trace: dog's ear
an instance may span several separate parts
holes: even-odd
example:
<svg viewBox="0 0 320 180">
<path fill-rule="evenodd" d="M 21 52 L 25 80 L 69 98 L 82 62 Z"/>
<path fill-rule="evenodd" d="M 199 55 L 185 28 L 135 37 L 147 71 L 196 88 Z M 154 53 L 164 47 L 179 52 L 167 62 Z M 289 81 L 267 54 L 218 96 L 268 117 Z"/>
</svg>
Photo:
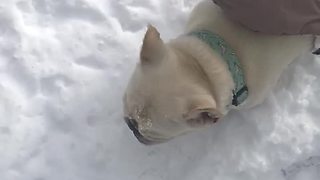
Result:
<svg viewBox="0 0 320 180">
<path fill-rule="evenodd" d="M 214 124 L 215 123 L 221 118 L 221 114 L 216 111 L 215 109 L 209 108 L 205 108 L 203 109 L 197 109 L 193 110 L 190 112 L 188 114 L 185 118 L 188 125 L 195 128 L 200 127 L 202 127 Z"/>
<path fill-rule="evenodd" d="M 163 58 L 164 54 L 165 46 L 160 36 L 160 34 L 156 28 L 151 25 L 148 25 L 148 28 L 144 38 L 142 47 L 140 55 L 141 62 L 144 63 L 151 63 L 154 61 L 158 61 Z"/>
</svg>

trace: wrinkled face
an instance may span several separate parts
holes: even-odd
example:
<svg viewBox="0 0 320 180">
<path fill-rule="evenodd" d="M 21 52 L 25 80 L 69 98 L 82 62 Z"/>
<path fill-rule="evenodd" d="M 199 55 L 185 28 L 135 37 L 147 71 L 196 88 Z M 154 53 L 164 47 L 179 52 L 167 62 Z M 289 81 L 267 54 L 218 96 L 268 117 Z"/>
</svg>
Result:
<svg viewBox="0 0 320 180">
<path fill-rule="evenodd" d="M 157 30 L 150 25 L 146 34 L 142 48 L 140 60 L 130 81 L 123 99 L 124 107 L 124 118 L 129 127 L 140 142 L 144 144 L 154 144 L 164 142 L 193 130 L 207 126 L 216 122 L 222 116 L 217 111 L 215 102 L 210 92 L 206 79 L 199 72 L 199 68 L 180 53 L 173 49 L 163 43 Z"/>
</svg>

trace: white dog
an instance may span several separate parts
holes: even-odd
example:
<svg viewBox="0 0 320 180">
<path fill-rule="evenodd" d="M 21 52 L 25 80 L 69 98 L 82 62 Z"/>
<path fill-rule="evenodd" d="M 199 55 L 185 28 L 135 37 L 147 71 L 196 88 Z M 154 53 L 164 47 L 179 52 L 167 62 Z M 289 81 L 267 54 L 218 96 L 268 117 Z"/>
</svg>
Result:
<svg viewBox="0 0 320 180">
<path fill-rule="evenodd" d="M 197 129 L 205 127 L 218 121 L 232 109 L 250 108 L 259 104 L 266 98 L 278 80 L 284 69 L 300 54 L 312 48 L 312 36 L 271 36 L 250 31 L 228 20 L 214 3 L 206 1 L 201 3 L 193 10 L 185 31 L 182 35 L 167 43 L 162 41 L 158 32 L 153 26 L 149 26 L 144 39 L 141 51 L 140 60 L 131 79 L 124 97 L 124 106 L 125 120 L 139 141 L 144 144 L 152 144 L 164 142 L 175 137 Z"/>
</svg>

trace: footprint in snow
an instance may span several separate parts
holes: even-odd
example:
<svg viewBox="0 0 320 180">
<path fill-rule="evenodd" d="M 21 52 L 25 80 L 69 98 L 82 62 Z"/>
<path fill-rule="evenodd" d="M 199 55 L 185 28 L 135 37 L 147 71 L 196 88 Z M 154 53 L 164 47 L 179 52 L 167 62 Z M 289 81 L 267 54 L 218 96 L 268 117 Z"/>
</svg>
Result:
<svg viewBox="0 0 320 180">
<path fill-rule="evenodd" d="M 88 4 L 84 1 L 79 0 L 75 1 L 67 1 L 63 0 L 59 1 L 45 0 L 33 0 L 32 3 L 34 8 L 39 12 L 45 15 L 49 15 L 54 17 L 57 18 L 65 20 L 71 19 L 86 20 L 90 22 L 101 22 L 105 21 L 105 17 L 100 11 L 100 10 L 93 7 Z"/>
<path fill-rule="evenodd" d="M 42 93 L 46 95 L 58 94 L 59 93 L 65 88 L 73 84 L 73 81 L 71 80 L 65 76 L 60 74 L 56 74 L 58 75 L 49 76 L 41 79 L 40 81 L 40 85 Z"/>
<path fill-rule="evenodd" d="M 99 70 L 102 70 L 106 68 L 106 64 L 98 57 L 94 55 L 90 55 L 88 56 L 82 57 L 78 59 L 75 61 L 77 65 L 83 66 L 87 68 Z"/>
<path fill-rule="evenodd" d="M 320 156 L 312 156 L 307 159 L 303 161 L 297 162 L 286 168 L 281 170 L 286 180 L 316 180 L 320 179 Z"/>
</svg>

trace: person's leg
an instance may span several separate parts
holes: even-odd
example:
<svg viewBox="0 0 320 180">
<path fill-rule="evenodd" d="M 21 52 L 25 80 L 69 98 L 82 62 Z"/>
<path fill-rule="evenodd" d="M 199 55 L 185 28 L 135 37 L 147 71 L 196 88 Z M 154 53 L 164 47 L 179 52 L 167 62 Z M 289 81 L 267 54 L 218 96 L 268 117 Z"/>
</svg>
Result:
<svg viewBox="0 0 320 180">
<path fill-rule="evenodd" d="M 221 8 L 228 17 L 246 27 L 254 31 L 270 34 L 281 35 L 301 35 L 303 34 L 316 35 L 320 36 L 320 5 L 319 0 L 213 0 L 214 3 L 221 7 Z"/>
</svg>

